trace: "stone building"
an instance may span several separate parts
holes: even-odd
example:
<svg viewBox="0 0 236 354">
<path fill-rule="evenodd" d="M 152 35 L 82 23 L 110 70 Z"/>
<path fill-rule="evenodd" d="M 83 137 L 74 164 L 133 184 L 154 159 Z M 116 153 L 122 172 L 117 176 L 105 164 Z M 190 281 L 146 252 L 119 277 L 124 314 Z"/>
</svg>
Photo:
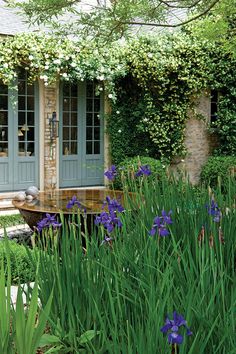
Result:
<svg viewBox="0 0 236 354">
<path fill-rule="evenodd" d="M 66 84 L 58 83 L 52 86 L 47 86 L 40 80 L 33 85 L 27 85 L 27 72 L 22 71 L 18 78 L 18 94 L 14 93 L 0 82 L 0 192 L 5 192 L 23 190 L 32 185 L 36 185 L 42 190 L 53 188 L 60 188 L 90 186 L 104 186 L 104 169 L 109 166 L 108 138 L 105 134 L 104 123 L 102 117 L 104 112 L 109 108 L 104 96 L 96 96 L 93 82 L 81 82 L 77 84 Z M 207 124 L 214 115 L 214 102 L 211 102 L 210 95 L 204 94 L 198 103 L 199 111 L 205 116 L 206 120 L 189 119 L 186 128 L 186 144 L 188 153 L 184 161 L 175 161 L 173 168 L 187 171 L 192 182 L 197 182 L 202 164 L 206 161 L 211 151 L 212 143 L 207 132 Z M 13 35 L 20 32 L 33 31 L 36 28 L 29 28 L 13 10 L 4 7 L 4 2 L 0 0 L 0 35 L 5 36 Z M 15 94 L 16 107 L 14 107 L 11 98 Z"/>
</svg>

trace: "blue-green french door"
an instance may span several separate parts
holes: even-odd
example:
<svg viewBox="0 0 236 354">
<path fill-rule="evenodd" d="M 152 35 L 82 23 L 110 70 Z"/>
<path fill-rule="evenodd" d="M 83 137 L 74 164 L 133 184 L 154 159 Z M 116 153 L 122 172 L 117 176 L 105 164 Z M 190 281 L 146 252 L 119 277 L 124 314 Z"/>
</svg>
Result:
<svg viewBox="0 0 236 354">
<path fill-rule="evenodd" d="M 76 84 L 65 83 L 61 85 L 60 94 L 60 160 L 60 187 L 73 187 L 97 185 L 103 185 L 104 181 L 104 134 L 102 114 L 104 109 L 103 104 L 103 97 L 95 95 L 95 82 L 83 82 Z"/>
<path fill-rule="evenodd" d="M 2 83 L 0 83 L 0 192 L 7 191 L 12 191 L 23 190 L 32 185 L 38 186 L 39 181 L 38 174 L 38 106 L 37 90 L 36 85 L 28 85 L 27 80 L 27 74 L 21 71 L 17 80 L 18 88 L 18 93 Z"/>
</svg>

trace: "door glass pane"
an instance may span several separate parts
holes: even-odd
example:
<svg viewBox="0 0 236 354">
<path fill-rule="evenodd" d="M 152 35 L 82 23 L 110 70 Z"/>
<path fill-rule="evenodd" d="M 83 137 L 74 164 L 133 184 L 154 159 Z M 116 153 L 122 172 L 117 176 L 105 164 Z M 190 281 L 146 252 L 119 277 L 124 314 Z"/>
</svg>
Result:
<svg viewBox="0 0 236 354">
<path fill-rule="evenodd" d="M 87 101 L 86 99 L 87 104 L 86 109 L 86 154 L 99 154 L 101 153 L 100 144 L 100 136 L 101 132 L 100 129 L 101 123 L 100 118 L 99 116 L 101 107 L 100 106 L 100 97 L 96 96 L 95 93 L 95 83 L 93 82 L 88 82 L 86 88 L 86 95 Z"/>
<path fill-rule="evenodd" d="M 69 155 L 77 155 L 78 153 L 77 145 L 78 127 L 77 106 L 77 85 L 64 83 L 63 88 L 63 112 L 62 141 L 63 139 L 62 148 L 62 153 L 64 156 Z"/>
<path fill-rule="evenodd" d="M 19 81 L 18 84 L 18 95 L 25 95 L 26 92 L 25 81 Z"/>
<path fill-rule="evenodd" d="M 6 95 L 0 95 L 0 110 L 8 110 L 8 96 Z"/>
<path fill-rule="evenodd" d="M 8 87 L 1 82 L 0 83 L 0 158 L 3 157 L 8 157 Z"/>
<path fill-rule="evenodd" d="M 92 154 L 93 153 L 92 142 L 87 141 L 86 144 L 86 154 Z"/>
<path fill-rule="evenodd" d="M 63 116 L 63 125 L 69 125 L 70 123 L 70 114 L 69 113 L 65 113 L 64 111 Z"/>
<path fill-rule="evenodd" d="M 25 156 L 30 157 L 35 155 L 35 114 L 34 109 L 35 95 L 34 97 L 35 89 L 35 85 L 27 85 L 27 71 L 20 71 L 20 79 L 18 87 L 19 91 L 18 94 L 21 93 L 18 97 L 18 156 Z"/>
<path fill-rule="evenodd" d="M 100 154 L 100 142 L 99 141 L 95 141 L 94 144 L 94 154 Z"/>
<path fill-rule="evenodd" d="M 33 142 L 28 141 L 27 146 L 27 156 L 34 156 L 35 150 L 35 142 L 31 141 Z"/>
<path fill-rule="evenodd" d="M 26 119 L 25 112 L 19 112 L 18 115 L 18 125 L 22 127 L 22 126 L 26 124 Z"/>
<path fill-rule="evenodd" d="M 28 112 L 27 115 L 27 125 L 29 126 L 33 126 L 34 124 L 34 112 Z"/>
<path fill-rule="evenodd" d="M 92 140 L 93 138 L 93 133 L 92 135 L 93 128 L 91 127 L 87 128 L 86 129 L 86 140 Z"/>
<path fill-rule="evenodd" d="M 77 111 L 77 99 L 76 98 L 72 98 L 71 101 L 71 111 Z"/>
<path fill-rule="evenodd" d="M 76 155 L 78 153 L 77 150 L 77 142 L 71 142 L 71 153 L 72 155 Z"/>
<path fill-rule="evenodd" d="M 27 132 L 27 141 L 34 141 L 35 139 L 34 128 L 33 127 L 29 127 L 29 130 Z"/>
<path fill-rule="evenodd" d="M 94 140 L 100 140 L 100 127 L 95 127 L 94 130 Z"/>
<path fill-rule="evenodd" d="M 8 125 L 8 113 L 7 111 L 3 112 L 5 111 L 1 111 L 0 114 L 0 125 Z"/>
<path fill-rule="evenodd" d="M 25 103 L 26 99 L 25 96 L 18 96 L 18 110 L 22 110 L 24 111 L 26 107 L 25 108 Z"/>
<path fill-rule="evenodd" d="M 73 129 L 72 127 L 71 132 L 71 139 L 73 140 L 77 140 L 77 129 Z"/>
<path fill-rule="evenodd" d="M 31 111 L 34 110 L 34 97 L 28 97 L 27 100 L 27 110 Z"/>
<path fill-rule="evenodd" d="M 64 127 L 63 130 L 63 140 L 70 140 L 70 128 L 66 127 Z"/>
<path fill-rule="evenodd" d="M 8 86 L 3 84 L 1 81 L 0 86 L 0 94 L 3 94 L 7 95 L 8 93 Z"/>
</svg>

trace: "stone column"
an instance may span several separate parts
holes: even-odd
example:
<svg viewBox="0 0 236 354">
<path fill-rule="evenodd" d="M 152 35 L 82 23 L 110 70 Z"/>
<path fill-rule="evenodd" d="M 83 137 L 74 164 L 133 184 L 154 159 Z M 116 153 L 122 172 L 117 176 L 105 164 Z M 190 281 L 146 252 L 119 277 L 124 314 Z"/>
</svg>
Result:
<svg viewBox="0 0 236 354">
<path fill-rule="evenodd" d="M 58 139 L 51 140 L 50 133 L 49 119 L 48 118 L 53 112 L 57 112 L 57 119 L 58 121 L 57 102 L 57 85 L 56 84 L 44 87 L 44 190 L 55 189 L 58 183 L 57 178 L 57 164 L 59 163 L 59 159 L 57 155 L 57 147 Z"/>
</svg>

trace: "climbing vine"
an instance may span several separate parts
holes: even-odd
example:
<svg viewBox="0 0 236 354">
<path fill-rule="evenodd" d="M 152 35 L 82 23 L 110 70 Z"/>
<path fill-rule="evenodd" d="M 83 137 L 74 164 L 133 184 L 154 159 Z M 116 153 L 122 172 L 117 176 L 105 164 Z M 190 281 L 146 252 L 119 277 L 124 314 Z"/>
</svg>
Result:
<svg viewBox="0 0 236 354">
<path fill-rule="evenodd" d="M 220 100 L 219 118 L 215 127 L 222 142 L 220 153 L 232 154 L 236 152 L 235 129 L 236 131 L 235 111 L 236 107 L 235 72 L 235 59 L 225 54 L 219 46 L 194 39 L 189 34 L 176 33 L 151 37 L 143 37 L 124 42 L 119 41 L 111 46 L 99 47 L 96 43 L 57 38 L 46 34 L 22 34 L 11 38 L 1 39 L 0 44 L 0 79 L 6 84 L 14 86 L 14 80 L 17 76 L 19 68 L 23 68 L 28 71 L 28 76 L 31 81 L 41 78 L 46 86 L 59 80 L 72 81 L 79 81 L 96 79 L 98 92 L 105 90 L 112 107 L 112 112 L 107 117 L 108 122 L 107 127 L 110 137 L 111 149 L 113 160 L 117 162 L 127 156 L 144 155 L 160 158 L 166 157 L 171 158 L 185 153 L 184 138 L 185 124 L 191 110 L 191 116 L 196 115 L 194 104 L 195 99 L 205 89 L 216 88 L 223 93 Z"/>
</svg>

